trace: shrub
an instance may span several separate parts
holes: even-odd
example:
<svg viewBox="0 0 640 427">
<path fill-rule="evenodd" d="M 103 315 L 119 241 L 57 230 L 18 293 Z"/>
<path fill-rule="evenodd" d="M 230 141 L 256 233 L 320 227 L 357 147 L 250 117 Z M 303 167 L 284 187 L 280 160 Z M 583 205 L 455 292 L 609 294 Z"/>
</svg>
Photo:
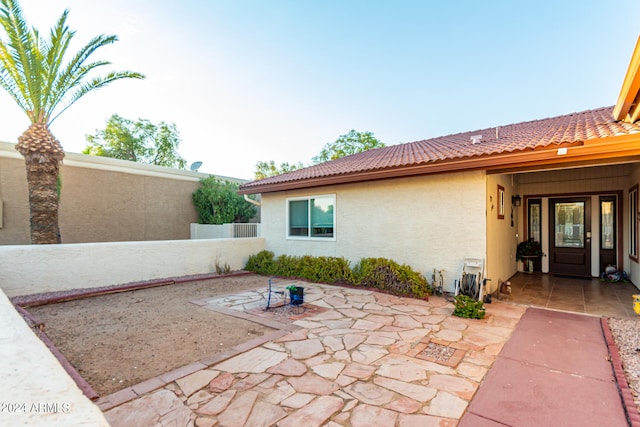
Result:
<svg viewBox="0 0 640 427">
<path fill-rule="evenodd" d="M 430 294 L 431 289 L 423 275 L 414 271 L 409 267 L 384 258 L 363 258 L 352 271 L 349 261 L 341 257 L 314 257 L 309 255 L 301 256 L 280 255 L 276 259 L 271 251 L 262 251 L 257 254 L 250 256 L 245 269 L 261 274 L 309 280 L 314 282 L 329 283 L 343 283 L 364 286 L 383 290 L 397 295 L 412 296 L 423 298 Z"/>
<path fill-rule="evenodd" d="M 476 300 L 466 295 L 459 295 L 455 297 L 455 306 L 453 314 L 456 316 L 465 318 L 480 319 L 484 318 L 486 312 L 482 301 Z"/>
<path fill-rule="evenodd" d="M 357 285 L 375 288 L 388 291 L 397 295 L 410 295 L 422 298 L 430 294 L 431 290 L 425 277 L 421 273 L 416 272 L 406 265 L 400 265 L 392 260 L 381 258 L 362 258 L 354 268 L 353 273 Z"/>
<path fill-rule="evenodd" d="M 249 257 L 248 261 L 245 267 L 245 270 L 255 272 L 259 274 L 270 275 L 274 274 L 274 253 L 270 251 L 264 250 Z"/>
<path fill-rule="evenodd" d="M 319 257 L 303 257 L 302 265 L 304 266 L 303 272 L 305 278 L 314 281 L 329 283 L 353 283 L 353 274 L 351 270 L 349 261 L 344 258 L 338 257 L 327 257 L 321 256 Z"/>
<path fill-rule="evenodd" d="M 238 184 L 225 180 L 219 179 L 214 176 L 210 176 L 200 181 L 201 185 L 192 195 L 192 199 L 199 216 L 199 223 L 204 224 L 220 224 L 238 222 L 247 222 L 256 215 L 257 210 L 255 206 L 245 201 L 243 197 L 237 194 Z"/>
</svg>

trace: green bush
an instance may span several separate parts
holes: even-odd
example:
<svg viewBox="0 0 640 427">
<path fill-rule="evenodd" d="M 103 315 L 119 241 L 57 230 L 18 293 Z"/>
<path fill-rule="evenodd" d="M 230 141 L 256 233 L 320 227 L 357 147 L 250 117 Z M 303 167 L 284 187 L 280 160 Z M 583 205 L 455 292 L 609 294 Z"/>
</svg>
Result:
<svg viewBox="0 0 640 427">
<path fill-rule="evenodd" d="M 385 290 L 397 295 L 408 295 L 423 298 L 430 294 L 431 290 L 425 277 L 420 273 L 415 271 L 406 265 L 400 265 L 394 261 L 384 258 L 363 258 L 358 263 L 353 270 L 355 281 L 357 285 Z"/>
<path fill-rule="evenodd" d="M 201 185 L 192 195 L 193 202 L 199 217 L 199 223 L 204 224 L 221 224 L 239 222 L 247 222 L 256 215 L 257 210 L 254 205 L 249 203 L 241 196 L 237 193 L 239 184 L 225 180 L 219 179 L 214 176 L 210 176 L 200 181 Z"/>
<path fill-rule="evenodd" d="M 273 252 L 265 250 L 249 257 L 248 261 L 245 267 L 245 270 L 255 272 L 259 274 L 270 275 L 274 275 L 274 268 L 275 264 L 274 257 L 275 256 Z"/>
<path fill-rule="evenodd" d="M 303 269 L 300 273 L 308 280 L 327 283 L 353 283 L 353 275 L 351 270 L 349 261 L 344 258 L 319 256 L 321 257 L 307 257 L 302 257 L 302 263 Z"/>
<path fill-rule="evenodd" d="M 280 255 L 276 258 L 271 251 L 262 251 L 257 254 L 250 256 L 245 269 L 260 274 L 302 279 L 314 282 L 329 283 L 339 283 L 356 285 L 379 289 L 397 295 L 423 298 L 431 294 L 431 290 L 424 276 L 405 265 L 400 265 L 393 261 L 383 258 L 363 258 L 352 271 L 349 261 L 341 257 L 314 257 L 309 255 L 301 256 Z"/>
<path fill-rule="evenodd" d="M 484 318 L 486 312 L 482 301 L 476 300 L 466 295 L 459 295 L 455 297 L 455 306 L 453 314 L 456 316 L 465 318 L 480 319 Z"/>
</svg>

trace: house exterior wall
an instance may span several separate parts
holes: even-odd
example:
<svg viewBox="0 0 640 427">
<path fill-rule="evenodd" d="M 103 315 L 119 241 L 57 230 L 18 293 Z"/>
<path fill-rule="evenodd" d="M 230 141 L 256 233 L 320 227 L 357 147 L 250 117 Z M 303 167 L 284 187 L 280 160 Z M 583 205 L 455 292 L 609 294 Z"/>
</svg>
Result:
<svg viewBox="0 0 640 427">
<path fill-rule="evenodd" d="M 485 258 L 486 242 L 486 176 L 484 172 L 472 172 L 402 178 L 265 194 L 262 195 L 262 236 L 266 238 L 267 248 L 277 254 L 345 257 L 353 263 L 364 257 L 384 257 L 409 266 L 431 278 L 432 269 L 445 269 L 445 290 L 453 290 L 454 280 L 459 278 L 464 257 L 476 257 Z M 287 198 L 294 197 L 323 195 L 335 193 L 336 203 L 335 241 L 288 240 L 286 214 Z"/>
<path fill-rule="evenodd" d="M 200 186 L 199 181 L 209 175 L 199 173 L 73 153 L 68 153 L 61 168 L 61 180 L 62 184 L 59 217 L 59 222 L 63 243 L 166 240 L 190 239 L 190 223 L 198 222 L 198 216 L 192 201 L 192 193 Z M 0 230 L 0 245 L 30 244 L 28 195 L 24 160 L 14 148 L 14 144 L 0 143 L 0 199 L 2 203 L 2 218 Z"/>
<path fill-rule="evenodd" d="M 197 222 L 198 216 L 192 201 L 192 194 L 200 185 L 198 181 L 181 181 L 161 177 L 127 174 L 127 173 L 69 166 L 63 166 L 61 173 L 63 186 L 61 196 L 59 220 L 63 243 L 162 240 L 190 239 L 190 223 Z"/>
<path fill-rule="evenodd" d="M 512 205 L 512 198 L 516 193 L 516 187 L 512 175 L 488 175 L 486 181 L 487 232 L 486 265 L 485 277 L 492 280 L 487 282 L 487 292 L 494 292 L 497 288 L 500 280 L 506 281 L 517 272 L 515 257 L 517 243 L 518 218 L 516 210 Z M 499 204 L 498 191 L 498 185 L 504 189 L 504 214 L 502 219 L 498 217 Z"/>
<path fill-rule="evenodd" d="M 640 264 L 628 256 L 629 240 L 629 230 L 627 226 L 624 231 L 625 247 L 625 251 L 623 255 L 625 260 L 625 270 L 629 275 L 631 282 L 640 288 Z M 623 211 L 625 219 L 625 224 L 628 224 L 630 215 L 628 201 L 628 190 L 632 187 L 640 183 L 640 165 L 636 164 L 632 169 L 626 186 L 624 195 L 625 207 Z"/>
</svg>

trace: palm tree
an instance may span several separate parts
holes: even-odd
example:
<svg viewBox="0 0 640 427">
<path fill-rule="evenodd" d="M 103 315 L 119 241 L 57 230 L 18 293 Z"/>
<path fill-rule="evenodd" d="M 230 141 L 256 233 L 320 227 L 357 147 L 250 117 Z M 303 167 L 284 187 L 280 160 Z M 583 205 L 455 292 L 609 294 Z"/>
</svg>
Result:
<svg viewBox="0 0 640 427">
<path fill-rule="evenodd" d="M 75 34 L 66 24 L 69 11 L 65 10 L 50 32 L 48 40 L 41 38 L 37 29 L 28 27 L 17 0 L 0 0 L 0 22 L 5 32 L 6 40 L 0 40 L 0 84 L 27 115 L 32 125 L 18 138 L 16 148 L 25 158 L 29 196 L 31 240 L 34 244 L 61 243 L 58 221 L 59 194 L 57 190 L 59 167 L 64 156 L 63 147 L 50 131 L 49 126 L 58 116 L 83 96 L 116 80 L 127 78 L 145 78 L 141 74 L 129 71 L 110 72 L 103 76 L 89 77 L 91 71 L 111 63 L 104 61 L 88 62 L 89 57 L 100 47 L 114 43 L 119 39 L 113 35 L 101 35 L 93 38 L 67 62 L 63 63 L 70 43 Z"/>
</svg>

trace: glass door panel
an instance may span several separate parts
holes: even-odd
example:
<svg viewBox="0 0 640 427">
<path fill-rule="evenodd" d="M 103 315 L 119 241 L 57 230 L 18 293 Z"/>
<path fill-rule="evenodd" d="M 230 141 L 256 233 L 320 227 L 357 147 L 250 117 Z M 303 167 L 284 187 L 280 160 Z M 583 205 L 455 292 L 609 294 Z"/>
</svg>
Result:
<svg viewBox="0 0 640 427">
<path fill-rule="evenodd" d="M 542 242 L 541 237 L 541 202 L 538 198 L 537 200 L 529 200 L 528 205 L 528 238 L 532 238 L 538 242 Z"/>
<path fill-rule="evenodd" d="M 585 244 L 584 237 L 584 213 L 585 203 L 581 201 L 576 202 L 563 202 L 555 203 L 555 247 L 574 248 L 584 248 Z"/>
<path fill-rule="evenodd" d="M 615 249 L 615 228 L 614 223 L 615 205 L 613 200 L 601 200 L 601 249 Z"/>
</svg>

